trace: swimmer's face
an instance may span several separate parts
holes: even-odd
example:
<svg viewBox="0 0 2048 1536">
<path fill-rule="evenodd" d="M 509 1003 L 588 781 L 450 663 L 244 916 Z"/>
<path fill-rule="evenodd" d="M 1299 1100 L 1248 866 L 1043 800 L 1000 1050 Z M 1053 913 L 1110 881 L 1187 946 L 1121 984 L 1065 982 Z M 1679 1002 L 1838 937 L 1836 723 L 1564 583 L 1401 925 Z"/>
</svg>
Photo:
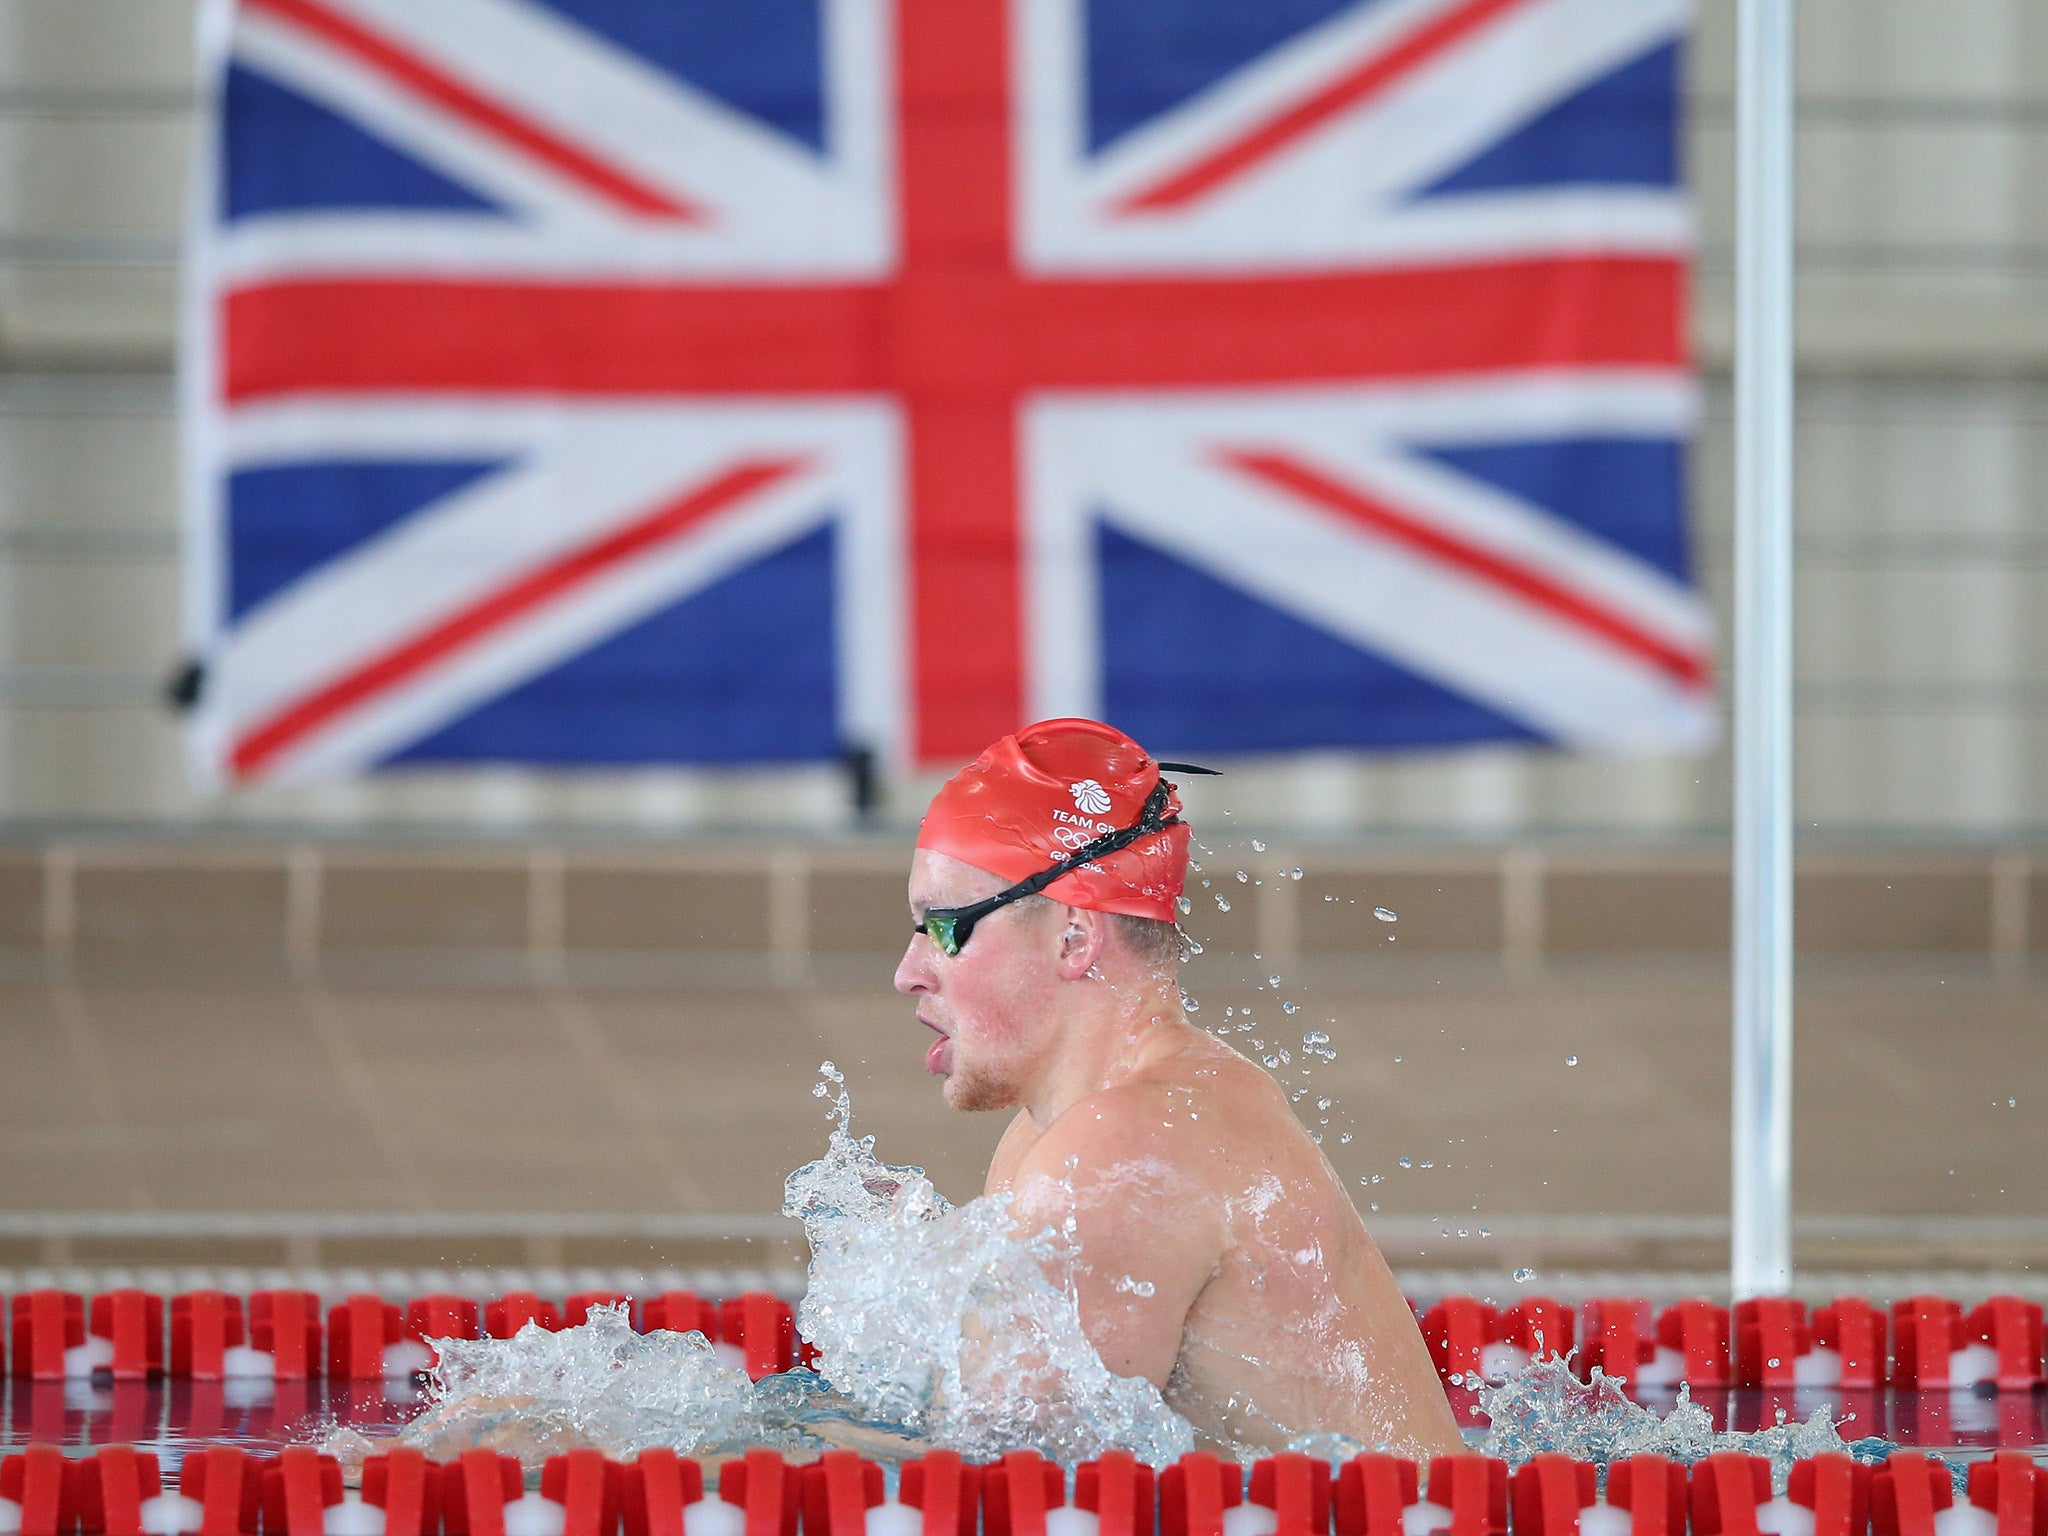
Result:
<svg viewBox="0 0 2048 1536">
<path fill-rule="evenodd" d="M 949 956 L 923 933 L 913 935 L 893 979 L 897 990 L 917 1000 L 917 1019 L 939 1035 L 929 1043 L 926 1068 L 943 1078 L 946 1104 L 961 1111 L 1016 1107 L 1038 1075 L 1054 1041 L 1048 1009 L 1057 986 L 1061 906 L 1033 899 L 1003 907 L 979 920 L 959 954 Z M 964 906 L 997 893 L 1009 882 L 947 855 L 920 849 L 914 855 L 908 891 L 913 923 L 930 908 Z"/>
</svg>

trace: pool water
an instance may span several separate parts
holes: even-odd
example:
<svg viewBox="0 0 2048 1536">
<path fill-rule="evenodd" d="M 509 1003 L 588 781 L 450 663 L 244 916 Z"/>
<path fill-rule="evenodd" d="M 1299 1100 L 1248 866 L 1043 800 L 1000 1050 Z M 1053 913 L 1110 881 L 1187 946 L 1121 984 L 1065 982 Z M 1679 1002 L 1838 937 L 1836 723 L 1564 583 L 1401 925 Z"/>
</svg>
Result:
<svg viewBox="0 0 2048 1536">
<path fill-rule="evenodd" d="M 81 1457 L 109 1444 L 130 1444 L 155 1451 L 171 1466 L 191 1449 L 221 1444 L 262 1452 L 318 1440 L 337 1427 L 348 1427 L 374 1440 L 394 1437 L 426 1404 L 426 1387 L 419 1379 L 349 1382 L 303 1381 L 12 1382 L 0 1402 L 0 1452 L 12 1453 L 31 1443 L 52 1444 Z M 1828 1408 L 1846 1440 L 1877 1436 L 1904 1446 L 1975 1456 L 1999 1449 L 2018 1449 L 2048 1457 L 2048 1393 L 1932 1392 L 1773 1393 L 1737 1390 L 1696 1392 L 1691 1397 L 1710 1413 L 1716 1429 L 1755 1431 L 1785 1419 L 1806 1420 L 1818 1406 Z M 1453 1387 L 1452 1404 L 1472 1444 L 1482 1440 L 1486 1423 L 1475 1391 Z M 1666 1415 L 1678 1401 L 1674 1393 L 1644 1392 L 1644 1405 Z"/>
</svg>

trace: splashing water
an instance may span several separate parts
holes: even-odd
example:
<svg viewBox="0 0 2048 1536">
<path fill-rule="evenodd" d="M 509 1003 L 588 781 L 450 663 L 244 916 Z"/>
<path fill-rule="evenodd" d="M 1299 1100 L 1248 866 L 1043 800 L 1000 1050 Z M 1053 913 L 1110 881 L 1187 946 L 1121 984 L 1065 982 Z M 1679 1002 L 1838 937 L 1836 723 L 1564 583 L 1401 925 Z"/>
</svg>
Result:
<svg viewBox="0 0 2048 1536">
<path fill-rule="evenodd" d="M 799 1312 L 800 1331 L 820 1349 L 823 1378 L 863 1410 L 972 1457 L 1025 1446 L 1061 1462 L 1084 1460 L 1116 1447 L 1162 1466 L 1193 1447 L 1193 1430 L 1146 1379 L 1118 1377 L 1104 1365 L 1082 1328 L 1075 1292 L 1051 1279 L 1062 1259 L 1051 1233 L 1020 1239 L 1011 1226 L 1006 1195 L 949 1206 L 920 1168 L 885 1166 L 873 1156 L 873 1137 L 852 1138 L 848 1102 L 842 1085 L 826 1157 L 795 1171 L 787 1180 L 784 1212 L 802 1220 L 813 1251 L 809 1288 Z"/>
<path fill-rule="evenodd" d="M 636 1334 L 624 1306 L 598 1306 L 582 1326 L 554 1333 L 530 1322 L 509 1340 L 435 1340 L 439 1363 L 428 1381 L 431 1408 L 404 1431 L 403 1441 L 444 1457 L 488 1437 L 532 1462 L 563 1450 L 594 1444 L 620 1459 L 657 1446 L 697 1450 L 767 1432 L 755 1409 L 752 1386 L 745 1373 L 721 1362 L 701 1332 Z"/>
<path fill-rule="evenodd" d="M 1621 1383 L 1594 1366 L 1587 1381 L 1579 1380 L 1565 1357 L 1553 1355 L 1534 1360 L 1499 1386 L 1480 1386 L 1477 1401 L 1491 1423 L 1480 1450 L 1515 1467 L 1542 1452 L 1559 1452 L 1606 1467 L 1614 1461 L 1650 1452 L 1689 1464 L 1721 1451 L 1736 1451 L 1769 1459 L 1775 1486 L 1781 1493 L 1793 1462 L 1827 1452 L 1853 1454 L 1860 1460 L 1880 1460 L 1890 1446 L 1879 1439 L 1844 1444 L 1826 1407 L 1816 1408 L 1809 1420 L 1784 1422 L 1754 1432 L 1714 1431 L 1710 1414 L 1682 1387 L 1672 1411 L 1665 1417 L 1627 1397 Z"/>
<path fill-rule="evenodd" d="M 827 1153 L 787 1177 L 784 1212 L 802 1221 L 814 1255 L 798 1328 L 821 1352 L 818 1374 L 799 1369 L 750 1384 L 745 1373 L 722 1364 L 701 1333 L 633 1333 L 623 1308 L 594 1308 L 586 1325 L 551 1333 L 530 1324 L 511 1340 L 435 1340 L 442 1362 L 430 1382 L 430 1409 L 405 1432 L 405 1440 L 443 1458 L 479 1443 L 517 1454 L 531 1472 L 556 1451 L 590 1444 L 617 1459 L 658 1445 L 703 1455 L 757 1444 L 792 1449 L 852 1444 L 878 1459 L 900 1459 L 937 1444 L 980 1459 L 1025 1447 L 1067 1464 L 1121 1448 L 1154 1465 L 1166 1465 L 1194 1447 L 1193 1430 L 1148 1380 L 1112 1374 L 1083 1331 L 1075 1292 L 1052 1277 L 1065 1269 L 1055 1234 L 1020 1237 L 1011 1226 L 1007 1195 L 951 1206 L 920 1168 L 882 1164 L 869 1137 L 853 1138 L 844 1077 L 827 1061 L 819 1094 L 834 1097 Z"/>
</svg>

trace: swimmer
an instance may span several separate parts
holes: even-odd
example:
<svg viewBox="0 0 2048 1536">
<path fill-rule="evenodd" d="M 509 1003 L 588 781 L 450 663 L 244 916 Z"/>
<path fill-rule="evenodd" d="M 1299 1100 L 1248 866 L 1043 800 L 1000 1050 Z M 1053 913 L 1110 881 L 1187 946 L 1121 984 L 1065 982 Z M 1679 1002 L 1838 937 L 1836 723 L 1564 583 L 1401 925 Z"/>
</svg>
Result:
<svg viewBox="0 0 2048 1536">
<path fill-rule="evenodd" d="M 893 981 L 936 1037 L 926 1059 L 951 1109 L 1015 1112 L 988 1168 L 985 1194 L 1009 1193 L 1020 1231 L 1058 1233 L 1085 1329 L 1111 1371 L 1151 1380 L 1207 1441 L 1273 1450 L 1305 1432 L 1333 1431 L 1406 1456 L 1427 1457 L 1465 1449 L 1412 1314 L 1341 1182 L 1270 1076 L 1186 1018 L 1178 985 L 1177 901 L 1183 888 L 1189 832 L 1161 766 L 1121 732 L 1093 720 L 1043 721 L 997 743 L 940 789 L 922 823 L 908 885 L 914 932 Z"/>
</svg>

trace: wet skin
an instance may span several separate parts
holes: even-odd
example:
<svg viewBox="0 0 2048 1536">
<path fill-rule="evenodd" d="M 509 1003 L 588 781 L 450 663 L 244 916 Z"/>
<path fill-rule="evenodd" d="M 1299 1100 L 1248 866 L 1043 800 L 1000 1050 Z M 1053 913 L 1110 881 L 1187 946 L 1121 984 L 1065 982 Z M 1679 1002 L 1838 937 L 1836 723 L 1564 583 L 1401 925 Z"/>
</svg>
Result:
<svg viewBox="0 0 2048 1536">
<path fill-rule="evenodd" d="M 1334 1431 L 1404 1455 L 1427 1456 L 1464 1449 L 1408 1305 L 1338 1178 L 1268 1075 L 1184 1018 L 1171 965 L 1145 956 L 1104 915 L 1040 901 L 1002 910 L 980 924 L 959 955 L 947 957 L 926 937 L 913 937 L 894 981 L 918 1002 L 917 1018 L 940 1035 L 927 1056 L 952 1108 L 1016 1110 L 990 1165 L 984 1193 L 1010 1193 L 1020 1231 L 1062 1233 L 1062 1264 L 1076 1291 L 1085 1330 L 1112 1371 L 1149 1378 L 1206 1440 L 1276 1449 L 1303 1432 Z M 956 860 L 919 850 L 910 881 L 911 910 L 968 904 L 1005 883 Z"/>
</svg>

